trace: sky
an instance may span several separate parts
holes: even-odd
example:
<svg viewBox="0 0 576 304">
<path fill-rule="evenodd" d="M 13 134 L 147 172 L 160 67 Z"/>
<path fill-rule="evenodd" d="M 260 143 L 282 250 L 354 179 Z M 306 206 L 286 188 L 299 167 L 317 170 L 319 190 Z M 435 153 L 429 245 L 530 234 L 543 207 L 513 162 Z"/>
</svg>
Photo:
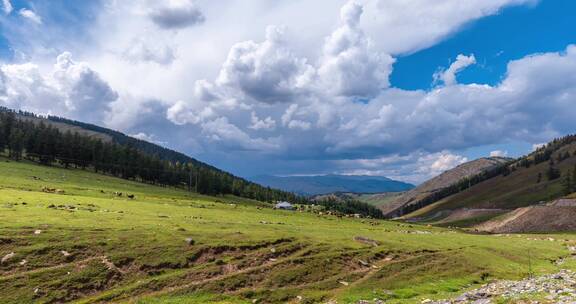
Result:
<svg viewBox="0 0 576 304">
<path fill-rule="evenodd" d="M 91 0 L 0 0 L 0 105 L 45 114 L 57 115 L 101 125 L 177 150 L 240 176 L 342 174 L 381 175 L 416 184 L 469 160 L 490 156 L 519 156 L 554 138 L 575 132 L 576 126 L 576 10 L 575 0 L 255 0 Z"/>
</svg>

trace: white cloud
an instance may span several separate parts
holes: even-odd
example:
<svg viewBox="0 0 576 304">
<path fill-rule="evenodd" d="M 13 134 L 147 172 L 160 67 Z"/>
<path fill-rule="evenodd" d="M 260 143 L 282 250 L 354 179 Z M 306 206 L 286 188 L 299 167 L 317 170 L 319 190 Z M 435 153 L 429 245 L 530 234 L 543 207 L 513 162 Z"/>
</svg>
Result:
<svg viewBox="0 0 576 304">
<path fill-rule="evenodd" d="M 141 132 L 134 134 L 128 136 L 130 136 L 137 139 L 160 145 L 166 145 L 167 143 L 168 142 L 161 141 L 156 139 L 156 136 L 153 134 L 149 134 L 142 132 Z"/>
<path fill-rule="evenodd" d="M 275 129 L 276 127 L 276 121 L 269 116 L 264 119 L 259 119 L 255 112 L 251 112 L 251 124 L 249 127 L 250 129 L 259 130 L 267 130 L 271 131 Z"/>
<path fill-rule="evenodd" d="M 167 111 L 167 118 L 174 123 L 179 125 L 183 125 L 189 123 L 196 124 L 200 123 L 209 118 L 215 116 L 215 114 L 211 107 L 207 107 L 196 109 L 190 108 L 188 103 L 182 101 L 178 101 L 177 103 L 170 107 Z"/>
<path fill-rule="evenodd" d="M 3 8 L 4 13 L 7 15 L 11 14 L 11 13 L 13 10 L 13 6 L 10 0 L 2 0 Z"/>
<path fill-rule="evenodd" d="M 203 23 L 206 18 L 202 12 L 192 0 L 166 0 L 161 2 L 161 6 L 153 8 L 150 12 L 149 15 L 152 21 L 158 26 L 164 29 L 181 29 Z"/>
<path fill-rule="evenodd" d="M 333 95 L 347 96 L 370 97 L 377 95 L 380 90 L 389 86 L 388 78 L 392 70 L 393 59 L 390 55 L 378 52 L 371 47 L 371 42 L 359 27 L 360 19 L 363 13 L 363 7 L 352 0 L 341 8 L 341 25 L 326 39 L 320 66 L 318 72 L 326 90 L 330 91 Z"/>
<path fill-rule="evenodd" d="M 573 102 L 576 98 L 576 78 L 571 70 L 576 69 L 576 47 L 570 46 L 563 52 L 533 55 L 510 63 L 507 74 L 502 83 L 494 86 L 472 84 L 434 88 L 430 91 L 407 91 L 395 89 L 384 90 L 378 97 L 367 103 L 340 103 L 333 111 L 335 124 L 328 127 L 324 134 L 322 147 L 334 158 L 352 154 L 358 157 L 370 157 L 395 153 L 407 153 L 420 149 L 431 152 L 440 151 L 444 149 L 456 150 L 509 141 L 540 142 L 572 132 L 574 127 L 573 117 L 576 113 Z"/>
<path fill-rule="evenodd" d="M 309 130 L 312 126 L 313 125 L 309 122 L 300 120 L 292 120 L 287 124 L 288 128 L 292 129 Z"/>
<path fill-rule="evenodd" d="M 370 36 L 377 37 L 376 46 L 380 49 L 391 54 L 400 54 L 411 53 L 434 45 L 457 31 L 470 22 L 488 16 L 497 14 L 505 7 L 517 5 L 533 5 L 539 0 L 470 0 L 466 1 L 450 0 L 376 0 L 372 1 L 368 0 L 365 5 L 368 15 L 364 23 Z"/>
<path fill-rule="evenodd" d="M 546 146 L 546 143 L 536 143 L 538 144 L 533 144 L 532 147 L 532 151 L 535 151 Z"/>
<path fill-rule="evenodd" d="M 474 55 L 467 56 L 460 54 L 456 57 L 456 61 L 451 64 L 448 69 L 439 72 L 434 75 L 434 79 L 443 81 L 445 85 L 453 85 L 457 83 L 456 74 L 463 70 L 467 67 L 476 63 L 476 59 Z"/>
<path fill-rule="evenodd" d="M 508 156 L 508 152 L 506 151 L 498 150 L 494 150 L 496 151 L 491 151 L 490 153 L 490 157 L 506 157 Z"/>
<path fill-rule="evenodd" d="M 284 28 L 269 25 L 266 30 L 266 38 L 264 42 L 260 43 L 249 41 L 238 43 L 231 48 L 226 61 L 223 65 L 218 77 L 216 84 L 223 87 L 228 87 L 254 101 L 272 104 L 293 101 L 294 97 L 302 93 L 311 80 L 313 73 L 312 67 L 308 65 L 305 59 L 297 58 L 287 46 L 284 36 Z"/>
<path fill-rule="evenodd" d="M 420 151 L 415 151 L 405 155 L 394 154 L 382 157 L 366 159 L 356 159 L 335 161 L 332 165 L 337 170 L 336 173 L 357 175 L 384 176 L 403 181 L 418 184 L 468 161 L 466 157 L 447 151 L 443 151 L 435 153 L 428 153 Z"/>
<path fill-rule="evenodd" d="M 122 54 L 125 58 L 134 63 L 141 62 L 152 62 L 163 65 L 171 64 L 176 58 L 174 47 L 167 44 L 163 44 L 158 38 L 153 41 L 150 41 L 143 38 L 138 38 L 130 42 L 128 47 L 124 50 Z"/>
<path fill-rule="evenodd" d="M 433 155 L 432 158 L 434 161 L 429 168 L 431 172 L 435 175 L 442 173 L 468 161 L 468 158 L 458 155 L 452 154 L 448 152 L 442 152 L 438 155 Z M 426 160 L 430 159 L 430 156 L 424 159 Z"/>
<path fill-rule="evenodd" d="M 19 12 L 20 16 L 36 24 L 40 25 L 43 23 L 42 18 L 38 15 L 32 10 L 23 8 Z"/>
<path fill-rule="evenodd" d="M 133 134 L 129 135 L 134 138 L 150 142 L 154 142 L 153 137 L 152 135 L 149 135 L 143 132 L 139 132 L 141 133 Z"/>
<path fill-rule="evenodd" d="M 293 129 L 308 130 L 312 127 L 311 123 L 306 121 L 295 119 L 293 118 L 296 116 L 301 115 L 298 110 L 298 105 L 296 104 L 291 104 L 286 110 L 282 116 L 281 119 L 283 125 L 288 127 L 289 129 Z"/>
<path fill-rule="evenodd" d="M 31 63 L 4 65 L 0 66 L 3 76 L 4 90 L 6 95 L 0 99 L 6 106 L 44 113 L 59 115 L 67 115 L 77 119 L 81 119 L 92 122 L 100 122 L 104 114 L 109 108 L 109 104 L 118 98 L 117 93 L 92 70 L 86 63 L 73 61 L 70 53 L 64 52 L 57 59 L 51 73 L 43 74 L 38 66 Z"/>
<path fill-rule="evenodd" d="M 230 123 L 226 117 L 220 117 L 202 124 L 202 130 L 209 139 L 213 141 L 221 144 L 225 147 L 250 151 L 261 151 L 269 153 L 280 148 L 280 145 L 277 138 L 271 138 L 267 139 L 259 138 L 252 138 L 246 133 L 236 126 Z"/>
<path fill-rule="evenodd" d="M 287 4 L 270 5 L 260 1 L 231 0 L 224 5 L 218 1 L 202 2 L 202 11 L 190 1 L 175 2 L 137 0 L 107 2 L 89 33 L 94 42 L 85 47 L 78 45 L 76 54 L 91 66 L 64 59 L 55 68 L 41 59 L 62 48 L 65 43 L 74 44 L 78 37 L 58 37 L 62 44 L 50 45 L 48 39 L 36 39 L 40 33 L 52 33 L 49 21 L 42 28 L 28 22 L 18 31 L 12 31 L 19 20 L 12 20 L 10 43 L 19 46 L 35 43 L 32 49 L 17 47 L 27 58 L 40 58 L 36 63 L 3 65 L 0 74 L 0 103 L 44 113 L 64 114 L 79 118 L 90 113 L 102 114 L 107 125 L 136 134 L 162 134 L 144 127 L 154 126 L 173 136 L 175 141 L 197 140 L 199 148 L 184 151 L 195 152 L 204 149 L 208 157 L 235 149 L 258 151 L 250 153 L 256 160 L 267 148 L 291 163 L 295 157 L 310 165 L 319 159 L 381 160 L 375 168 L 367 168 L 359 161 L 341 170 L 365 170 L 416 179 L 415 174 L 425 175 L 463 160 L 451 151 L 510 140 L 541 142 L 573 130 L 576 58 L 572 47 L 563 52 L 533 55 L 510 63 L 502 82 L 495 85 L 457 85 L 456 74 L 476 59 L 461 55 L 438 77 L 446 84 L 427 91 L 390 88 L 389 79 L 394 60 L 391 55 L 406 54 L 437 43 L 469 22 L 498 12 L 504 7 L 535 2 L 531 0 L 471 0 L 466 2 L 451 0 L 359 0 L 360 6 L 353 2 L 325 0 L 311 1 L 295 0 Z M 162 8 L 189 5 L 199 11 L 180 20 L 179 12 Z M 389 170 L 392 160 L 405 164 L 402 170 Z M 263 40 L 262 31 L 270 24 L 285 25 L 269 27 Z M 207 22 L 205 27 L 193 27 L 202 22 Z M 340 21 L 334 22 L 340 8 Z"/>
</svg>

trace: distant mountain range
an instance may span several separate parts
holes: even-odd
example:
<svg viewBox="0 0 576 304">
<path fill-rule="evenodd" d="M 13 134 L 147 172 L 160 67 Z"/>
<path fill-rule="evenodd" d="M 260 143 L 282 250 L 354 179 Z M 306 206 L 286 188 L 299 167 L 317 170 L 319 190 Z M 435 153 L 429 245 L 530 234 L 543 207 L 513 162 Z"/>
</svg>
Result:
<svg viewBox="0 0 576 304">
<path fill-rule="evenodd" d="M 266 175 L 254 176 L 251 180 L 259 184 L 304 195 L 315 195 L 339 192 L 368 193 L 397 192 L 406 191 L 414 188 L 414 185 L 384 177 L 378 176 L 331 175 L 307 176 L 289 176 L 283 177 Z"/>
</svg>

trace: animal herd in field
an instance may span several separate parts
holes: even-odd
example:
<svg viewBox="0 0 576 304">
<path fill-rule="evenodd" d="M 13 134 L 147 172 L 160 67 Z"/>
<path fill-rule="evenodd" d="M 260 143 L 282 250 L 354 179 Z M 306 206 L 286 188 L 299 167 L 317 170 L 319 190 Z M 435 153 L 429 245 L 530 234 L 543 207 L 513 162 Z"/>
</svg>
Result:
<svg viewBox="0 0 576 304">
<path fill-rule="evenodd" d="M 62 194 L 62 195 L 66 193 L 65 191 L 61 189 L 53 188 L 47 186 L 43 186 L 41 189 L 41 191 L 45 193 L 58 194 Z M 121 192 L 115 191 L 113 194 L 117 197 L 122 197 L 125 195 Z M 135 195 L 133 194 L 126 194 L 126 197 L 129 199 L 135 199 Z M 99 190 L 101 194 L 105 194 L 107 192 L 103 190 Z"/>
<path fill-rule="evenodd" d="M 43 187 L 42 187 L 41 191 L 46 193 L 61 194 L 65 194 L 65 191 L 61 189 L 51 188 L 45 186 Z"/>
</svg>

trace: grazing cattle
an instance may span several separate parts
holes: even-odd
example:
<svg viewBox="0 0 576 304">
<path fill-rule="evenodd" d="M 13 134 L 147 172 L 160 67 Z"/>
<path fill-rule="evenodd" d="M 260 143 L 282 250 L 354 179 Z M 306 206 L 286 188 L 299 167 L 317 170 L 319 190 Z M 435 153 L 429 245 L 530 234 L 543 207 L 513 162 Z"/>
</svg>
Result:
<svg viewBox="0 0 576 304">
<path fill-rule="evenodd" d="M 42 192 L 49 193 L 55 193 L 56 191 L 56 189 L 54 188 L 49 188 L 45 186 L 43 187 L 42 188 Z"/>
<path fill-rule="evenodd" d="M 130 199 L 134 199 L 136 197 L 132 194 L 130 194 L 126 196 Z"/>
<path fill-rule="evenodd" d="M 115 195 L 119 197 L 122 197 L 123 195 L 123 193 L 121 192 L 116 192 L 118 191 L 114 192 Z"/>
</svg>

